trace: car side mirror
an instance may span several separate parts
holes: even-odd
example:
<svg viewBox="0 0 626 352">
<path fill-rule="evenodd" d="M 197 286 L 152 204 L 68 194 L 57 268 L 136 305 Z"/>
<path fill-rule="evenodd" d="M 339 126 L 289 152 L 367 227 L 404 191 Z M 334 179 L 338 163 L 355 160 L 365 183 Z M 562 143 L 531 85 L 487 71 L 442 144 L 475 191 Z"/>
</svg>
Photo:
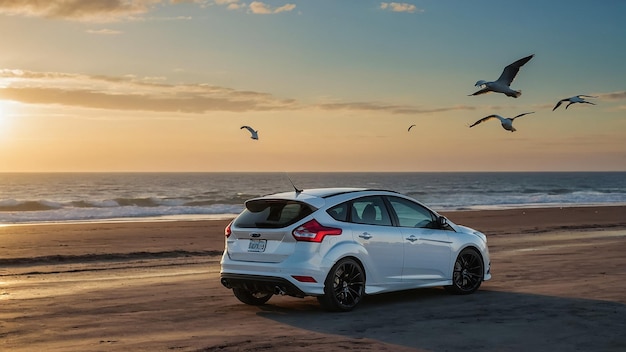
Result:
<svg viewBox="0 0 626 352">
<path fill-rule="evenodd" d="M 443 216 L 439 216 L 437 219 L 437 223 L 440 229 L 441 228 L 446 228 L 448 225 L 448 219 Z"/>
</svg>

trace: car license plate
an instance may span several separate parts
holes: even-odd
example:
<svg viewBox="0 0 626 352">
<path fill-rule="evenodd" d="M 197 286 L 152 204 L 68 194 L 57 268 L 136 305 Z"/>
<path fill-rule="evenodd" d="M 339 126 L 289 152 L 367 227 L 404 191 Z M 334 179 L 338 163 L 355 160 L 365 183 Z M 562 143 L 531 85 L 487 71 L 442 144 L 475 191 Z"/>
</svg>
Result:
<svg viewBox="0 0 626 352">
<path fill-rule="evenodd" d="M 266 247 L 267 240 L 263 239 L 251 239 L 249 243 L 248 251 L 251 252 L 264 252 Z"/>
</svg>

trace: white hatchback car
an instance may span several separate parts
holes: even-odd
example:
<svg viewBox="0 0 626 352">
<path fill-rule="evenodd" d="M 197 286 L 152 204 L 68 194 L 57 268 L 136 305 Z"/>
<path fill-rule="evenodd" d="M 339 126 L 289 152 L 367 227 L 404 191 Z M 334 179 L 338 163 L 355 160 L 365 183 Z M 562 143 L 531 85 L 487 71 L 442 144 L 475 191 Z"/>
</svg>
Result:
<svg viewBox="0 0 626 352">
<path fill-rule="evenodd" d="M 475 292 L 483 281 L 491 279 L 489 254 L 486 235 L 473 229 L 455 224 L 414 199 L 394 191 L 348 188 L 324 188 L 282 193 L 251 199 L 245 202 L 246 209 L 225 228 L 226 243 L 221 262 L 221 283 L 233 291 L 235 296 L 244 303 L 254 305 L 264 304 L 275 294 L 298 297 L 315 296 L 324 308 L 334 311 L 349 311 L 356 307 L 366 295 L 417 288 L 440 286 L 455 294 L 467 294 Z"/>
</svg>

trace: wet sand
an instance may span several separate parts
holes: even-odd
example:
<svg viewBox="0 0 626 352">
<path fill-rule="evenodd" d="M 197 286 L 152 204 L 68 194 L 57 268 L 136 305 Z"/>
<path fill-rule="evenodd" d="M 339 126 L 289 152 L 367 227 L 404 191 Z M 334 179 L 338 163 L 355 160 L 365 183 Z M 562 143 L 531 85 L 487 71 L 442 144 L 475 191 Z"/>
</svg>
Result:
<svg viewBox="0 0 626 352">
<path fill-rule="evenodd" d="M 224 243 L 223 229 L 229 221 L 192 221 L 62 224 L 0 227 L 0 350 L 5 351 L 424 351 L 626 351 L 626 219 L 626 206 L 451 212 L 446 214 L 452 221 L 481 230 L 489 236 L 493 278 L 474 295 L 453 297 L 440 288 L 416 290 L 367 297 L 361 306 L 350 313 L 329 313 L 322 310 L 314 298 L 273 297 L 264 307 L 245 306 L 219 283 L 219 259 Z"/>
</svg>

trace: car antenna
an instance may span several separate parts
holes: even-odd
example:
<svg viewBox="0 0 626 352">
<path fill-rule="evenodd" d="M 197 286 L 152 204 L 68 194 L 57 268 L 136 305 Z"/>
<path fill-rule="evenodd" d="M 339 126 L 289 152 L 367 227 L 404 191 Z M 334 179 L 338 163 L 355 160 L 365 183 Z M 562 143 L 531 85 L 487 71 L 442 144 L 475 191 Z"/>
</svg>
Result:
<svg viewBox="0 0 626 352">
<path fill-rule="evenodd" d="M 302 189 L 298 189 L 293 182 L 289 176 L 289 175 L 287 172 L 286 175 L 289 181 L 294 189 L 296 193 L 297 196 L 299 194 L 304 191 Z"/>
</svg>

